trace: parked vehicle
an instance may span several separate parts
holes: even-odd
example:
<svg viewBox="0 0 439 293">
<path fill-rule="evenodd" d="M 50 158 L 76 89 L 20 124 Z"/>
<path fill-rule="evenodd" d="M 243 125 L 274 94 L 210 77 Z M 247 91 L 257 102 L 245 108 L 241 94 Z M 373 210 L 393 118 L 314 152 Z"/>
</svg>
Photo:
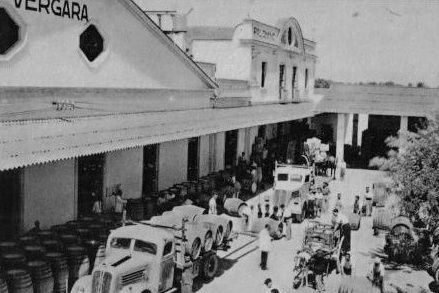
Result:
<svg viewBox="0 0 439 293">
<path fill-rule="evenodd" d="M 290 164 L 281 164 L 276 162 L 274 173 L 274 182 L 273 205 L 277 206 L 284 205 L 289 208 L 287 210 L 291 211 L 292 216 L 297 222 L 301 222 L 304 220 L 308 206 L 311 175 L 311 171 L 307 166 L 303 166 Z"/>
<path fill-rule="evenodd" d="M 215 249 L 198 249 L 194 243 L 201 245 L 200 241 L 205 232 L 201 225 L 189 223 L 184 218 L 179 225 L 173 224 L 160 224 L 160 221 L 150 221 L 138 222 L 113 230 L 110 235 L 107 242 L 104 259 L 93 269 L 92 273 L 77 280 L 72 289 L 71 293 L 89 293 L 93 292 L 118 293 L 132 292 L 145 293 L 151 293 L 174 292 L 189 281 L 199 276 L 209 279 L 214 278 L 217 273 L 219 261 Z"/>
</svg>

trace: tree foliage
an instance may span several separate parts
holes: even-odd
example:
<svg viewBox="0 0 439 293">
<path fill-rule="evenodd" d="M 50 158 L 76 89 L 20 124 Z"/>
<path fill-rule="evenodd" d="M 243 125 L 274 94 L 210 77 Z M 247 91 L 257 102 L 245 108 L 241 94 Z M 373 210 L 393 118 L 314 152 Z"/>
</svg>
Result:
<svg viewBox="0 0 439 293">
<path fill-rule="evenodd" d="M 317 78 L 316 80 L 315 78 L 314 87 L 317 88 L 329 88 L 331 83 L 331 81 L 323 79 L 324 78 Z"/>
<path fill-rule="evenodd" d="M 416 133 L 410 132 L 402 132 L 396 137 L 388 138 L 386 142 L 392 149 L 389 153 L 387 158 L 376 158 L 371 161 L 372 165 L 379 166 L 381 170 L 387 171 L 392 179 L 394 192 L 399 197 L 401 213 L 409 217 L 414 221 L 420 221 L 424 224 L 430 227 L 437 227 L 439 223 L 439 118 L 439 114 L 433 119 L 429 120 L 425 129 L 420 130 Z"/>
</svg>

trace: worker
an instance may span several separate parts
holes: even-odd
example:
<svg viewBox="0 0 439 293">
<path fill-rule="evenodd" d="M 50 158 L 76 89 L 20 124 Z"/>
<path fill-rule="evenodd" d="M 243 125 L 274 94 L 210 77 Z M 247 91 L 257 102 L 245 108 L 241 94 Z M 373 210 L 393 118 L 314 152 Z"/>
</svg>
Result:
<svg viewBox="0 0 439 293">
<path fill-rule="evenodd" d="M 340 211 L 342 210 L 343 206 L 343 204 L 341 198 L 341 193 L 339 193 L 338 192 L 336 201 L 335 206 L 335 208 L 339 210 Z"/>
<path fill-rule="evenodd" d="M 271 231 L 271 229 L 270 225 L 266 224 L 264 228 L 260 231 L 258 236 L 259 244 L 259 249 L 261 252 L 261 261 L 260 266 L 262 270 L 267 270 L 268 253 L 271 251 L 272 247 L 272 239 L 270 235 Z"/>
<path fill-rule="evenodd" d="M 29 230 L 26 234 L 29 235 L 35 235 L 39 233 L 41 231 L 40 224 L 39 220 L 36 220 L 34 223 L 34 227 Z"/>
<path fill-rule="evenodd" d="M 364 196 L 366 201 L 366 215 L 371 217 L 372 213 L 373 197 L 369 190 L 369 186 L 366 186 L 366 191 Z"/>
<path fill-rule="evenodd" d="M 262 218 L 263 216 L 262 207 L 261 209 L 261 205 L 262 204 L 258 203 L 257 208 L 258 209 L 257 216 L 258 218 Z"/>
<path fill-rule="evenodd" d="M 350 251 L 351 232 L 350 225 L 348 218 L 343 214 L 336 208 L 333 208 L 333 213 L 334 231 L 340 231 L 340 239 L 343 238 L 343 241 L 341 245 L 341 252 L 340 257 Z"/>
<path fill-rule="evenodd" d="M 127 202 L 127 200 L 123 199 L 122 196 L 122 191 L 120 187 L 120 185 L 119 184 L 115 192 L 115 212 L 117 216 L 118 219 L 122 216 L 123 212 L 125 209 L 125 205 Z"/>
<path fill-rule="evenodd" d="M 346 253 L 340 265 L 340 270 L 342 275 L 352 275 L 354 267 L 353 264 L 350 253 Z"/>
<path fill-rule="evenodd" d="M 278 206 L 274 206 L 273 208 L 273 212 L 270 217 L 272 219 L 278 221 L 279 219 L 278 214 L 278 210 L 279 210 Z"/>
<path fill-rule="evenodd" d="M 267 289 L 267 291 L 265 292 L 270 293 L 274 291 L 272 290 L 276 290 L 273 292 L 279 292 L 278 289 L 276 289 L 271 278 L 267 278 L 264 282 L 264 284 Z"/>
<path fill-rule="evenodd" d="M 264 217 L 266 218 L 270 217 L 270 206 L 267 202 L 265 205 L 265 212 Z"/>
<path fill-rule="evenodd" d="M 217 202 L 216 202 L 218 195 L 215 191 L 209 201 L 209 214 L 217 215 Z"/>
<path fill-rule="evenodd" d="M 357 195 L 356 194 L 353 206 L 353 213 L 356 214 L 361 214 L 362 203 L 361 202 L 360 197 L 361 196 Z"/>
<path fill-rule="evenodd" d="M 367 276 L 367 277 L 372 283 L 372 284 L 380 289 L 380 292 L 383 292 L 383 287 L 385 270 L 380 258 L 376 257 L 375 260 L 371 270 Z"/>
<path fill-rule="evenodd" d="M 92 213 L 98 215 L 100 215 L 102 212 L 102 203 L 99 196 L 96 196 L 95 192 L 92 192 L 93 204 Z"/>
<path fill-rule="evenodd" d="M 329 184 L 327 182 L 323 182 L 323 187 L 322 191 L 323 197 L 323 209 L 325 213 L 328 210 L 329 206 L 329 199 L 330 193 Z"/>
</svg>

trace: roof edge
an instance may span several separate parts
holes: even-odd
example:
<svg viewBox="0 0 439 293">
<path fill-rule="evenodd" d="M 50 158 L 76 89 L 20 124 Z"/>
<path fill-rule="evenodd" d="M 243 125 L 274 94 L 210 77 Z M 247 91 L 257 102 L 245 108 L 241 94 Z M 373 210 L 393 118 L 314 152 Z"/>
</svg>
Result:
<svg viewBox="0 0 439 293">
<path fill-rule="evenodd" d="M 141 20 L 142 23 L 152 32 L 175 54 L 206 83 L 205 84 L 214 89 L 218 87 L 215 81 L 214 81 L 191 59 L 187 56 L 185 52 L 174 43 L 149 17 L 133 0 L 119 0 L 126 8 Z"/>
</svg>

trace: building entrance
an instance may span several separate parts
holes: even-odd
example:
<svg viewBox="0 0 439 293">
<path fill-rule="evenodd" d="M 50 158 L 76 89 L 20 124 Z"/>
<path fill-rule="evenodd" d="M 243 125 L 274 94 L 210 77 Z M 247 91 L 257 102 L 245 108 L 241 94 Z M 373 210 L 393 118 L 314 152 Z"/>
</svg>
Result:
<svg viewBox="0 0 439 293">
<path fill-rule="evenodd" d="M 97 198 L 102 200 L 103 196 L 103 170 L 104 166 L 105 158 L 104 154 L 99 154 L 97 155 L 87 156 L 78 158 L 78 215 L 88 215 L 92 213 L 93 204 L 96 199 Z"/>
<path fill-rule="evenodd" d="M 148 145 L 144 146 L 143 151 L 143 184 L 142 191 L 143 195 L 147 195 L 157 191 L 158 187 L 158 159 L 157 161 L 158 155 L 158 144 L 154 144 L 152 145 Z"/>
<path fill-rule="evenodd" d="M 230 130 L 232 131 L 227 131 L 225 135 L 225 155 L 224 159 L 225 163 L 225 166 L 229 166 L 232 167 L 236 165 L 237 153 L 237 148 L 238 130 Z"/>
<path fill-rule="evenodd" d="M 197 137 L 189 139 L 188 146 L 188 160 L 187 179 L 190 181 L 194 181 L 198 179 L 199 175 L 199 168 L 198 170 L 199 162 L 199 139 L 200 138 Z"/>
<path fill-rule="evenodd" d="M 0 240 L 9 239 L 19 234 L 21 225 L 21 182 L 20 177 L 21 173 L 20 170 L 11 170 L 9 171 L 0 172 L 0 200 L 2 204 L 0 204 Z"/>
</svg>

